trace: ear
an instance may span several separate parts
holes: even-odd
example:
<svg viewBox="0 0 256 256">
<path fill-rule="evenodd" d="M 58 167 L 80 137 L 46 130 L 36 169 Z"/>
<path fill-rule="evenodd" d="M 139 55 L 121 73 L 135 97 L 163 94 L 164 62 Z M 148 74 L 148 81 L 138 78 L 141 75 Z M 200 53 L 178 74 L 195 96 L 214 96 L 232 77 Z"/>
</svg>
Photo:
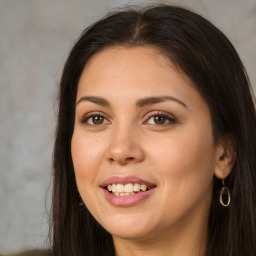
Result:
<svg viewBox="0 0 256 256">
<path fill-rule="evenodd" d="M 215 170 L 214 172 L 216 177 L 220 179 L 225 179 L 230 173 L 235 163 L 236 159 L 236 146 L 235 141 L 232 136 L 227 136 L 224 138 L 219 140 L 219 141 L 216 148 L 216 163 Z"/>
</svg>

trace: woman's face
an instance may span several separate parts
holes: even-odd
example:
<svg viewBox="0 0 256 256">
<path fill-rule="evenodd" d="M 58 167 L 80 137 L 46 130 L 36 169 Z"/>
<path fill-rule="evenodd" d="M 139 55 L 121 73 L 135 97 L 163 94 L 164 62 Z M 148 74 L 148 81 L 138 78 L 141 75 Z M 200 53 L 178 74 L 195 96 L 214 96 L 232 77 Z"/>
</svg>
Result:
<svg viewBox="0 0 256 256">
<path fill-rule="evenodd" d="M 216 164 L 216 151 L 213 139 L 210 113 L 206 103 L 186 76 L 175 68 L 170 61 L 153 48 L 145 47 L 124 48 L 120 47 L 112 47 L 104 50 L 92 57 L 83 70 L 78 86 L 74 131 L 72 139 L 72 156 L 78 189 L 84 202 L 88 209 L 99 223 L 115 237 L 131 239 L 146 239 L 165 236 L 172 232 L 179 231 L 189 226 L 194 227 L 199 226 L 207 220 L 211 198 L 212 182 Z"/>
</svg>

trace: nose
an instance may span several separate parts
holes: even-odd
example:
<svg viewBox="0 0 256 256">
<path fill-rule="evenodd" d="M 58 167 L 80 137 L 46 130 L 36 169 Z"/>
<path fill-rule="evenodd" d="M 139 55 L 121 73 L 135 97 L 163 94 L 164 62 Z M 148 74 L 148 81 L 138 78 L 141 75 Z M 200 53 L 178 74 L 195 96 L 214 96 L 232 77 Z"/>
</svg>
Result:
<svg viewBox="0 0 256 256">
<path fill-rule="evenodd" d="M 130 163 L 138 163 L 144 160 L 144 153 L 143 148 L 141 144 L 139 131 L 135 129 L 129 128 L 124 128 L 122 129 L 121 127 L 115 130 L 114 130 L 112 136 L 111 134 L 110 142 L 107 155 L 108 155 L 108 161 L 112 164 L 126 165 Z"/>
</svg>

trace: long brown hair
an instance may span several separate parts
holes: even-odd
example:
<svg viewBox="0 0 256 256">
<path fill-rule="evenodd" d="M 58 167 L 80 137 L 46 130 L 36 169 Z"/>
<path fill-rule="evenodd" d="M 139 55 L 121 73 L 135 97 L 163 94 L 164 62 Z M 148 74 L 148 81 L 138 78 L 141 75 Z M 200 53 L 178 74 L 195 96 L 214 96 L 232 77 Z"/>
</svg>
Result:
<svg viewBox="0 0 256 256">
<path fill-rule="evenodd" d="M 227 256 L 256 255 L 256 116 L 249 83 L 246 72 L 236 51 L 228 39 L 214 26 L 207 20 L 191 11 L 179 7 L 163 5 L 159 5 L 141 10 L 128 10 L 115 13 L 108 16 L 89 27 L 82 34 L 72 49 L 66 62 L 61 79 L 59 94 L 59 104 L 53 165 L 54 171 L 51 233 L 50 237 L 52 241 L 52 256 L 80 256 L 84 255 L 99 256 L 106 255 L 113 256 L 115 252 L 111 235 L 98 224 L 86 207 L 79 207 L 79 196 L 77 191 L 71 155 L 71 141 L 74 125 L 75 104 L 78 82 L 85 65 L 92 56 L 106 47 L 117 45 L 126 47 L 143 46 L 152 46 L 160 50 L 166 56 L 193 81 L 194 85 L 209 106 L 212 120 L 214 137 L 216 141 L 227 134 L 234 138 L 237 150 L 237 158 L 234 168 L 225 183 L 232 192 L 232 201 L 230 207 L 225 208 L 220 205 L 218 200 L 221 183 L 215 177 L 213 188 L 213 195 L 209 218 L 208 233 L 207 256 Z"/>
</svg>

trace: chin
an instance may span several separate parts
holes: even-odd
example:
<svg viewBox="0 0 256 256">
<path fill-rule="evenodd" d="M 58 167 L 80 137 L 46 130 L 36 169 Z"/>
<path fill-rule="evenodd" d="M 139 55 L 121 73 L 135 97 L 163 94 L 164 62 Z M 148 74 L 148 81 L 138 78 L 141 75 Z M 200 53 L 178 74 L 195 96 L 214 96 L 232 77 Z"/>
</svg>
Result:
<svg viewBox="0 0 256 256">
<path fill-rule="evenodd" d="M 123 239 L 134 240 L 139 240 L 144 238 L 148 236 L 154 228 L 153 229 L 152 221 L 145 221 L 145 217 L 143 222 L 142 218 L 136 219 L 131 218 L 129 221 L 126 216 L 125 220 L 124 216 L 121 220 L 117 218 L 114 218 L 111 222 L 111 220 L 103 226 L 112 236 L 118 237 Z"/>
<path fill-rule="evenodd" d="M 120 228 L 117 230 L 109 230 L 108 232 L 114 237 L 116 237 L 127 240 L 142 240 L 146 239 L 149 235 L 149 233 L 144 230 L 137 229 L 129 230 L 121 230 Z M 114 232 L 111 232 L 112 231 Z"/>
</svg>

